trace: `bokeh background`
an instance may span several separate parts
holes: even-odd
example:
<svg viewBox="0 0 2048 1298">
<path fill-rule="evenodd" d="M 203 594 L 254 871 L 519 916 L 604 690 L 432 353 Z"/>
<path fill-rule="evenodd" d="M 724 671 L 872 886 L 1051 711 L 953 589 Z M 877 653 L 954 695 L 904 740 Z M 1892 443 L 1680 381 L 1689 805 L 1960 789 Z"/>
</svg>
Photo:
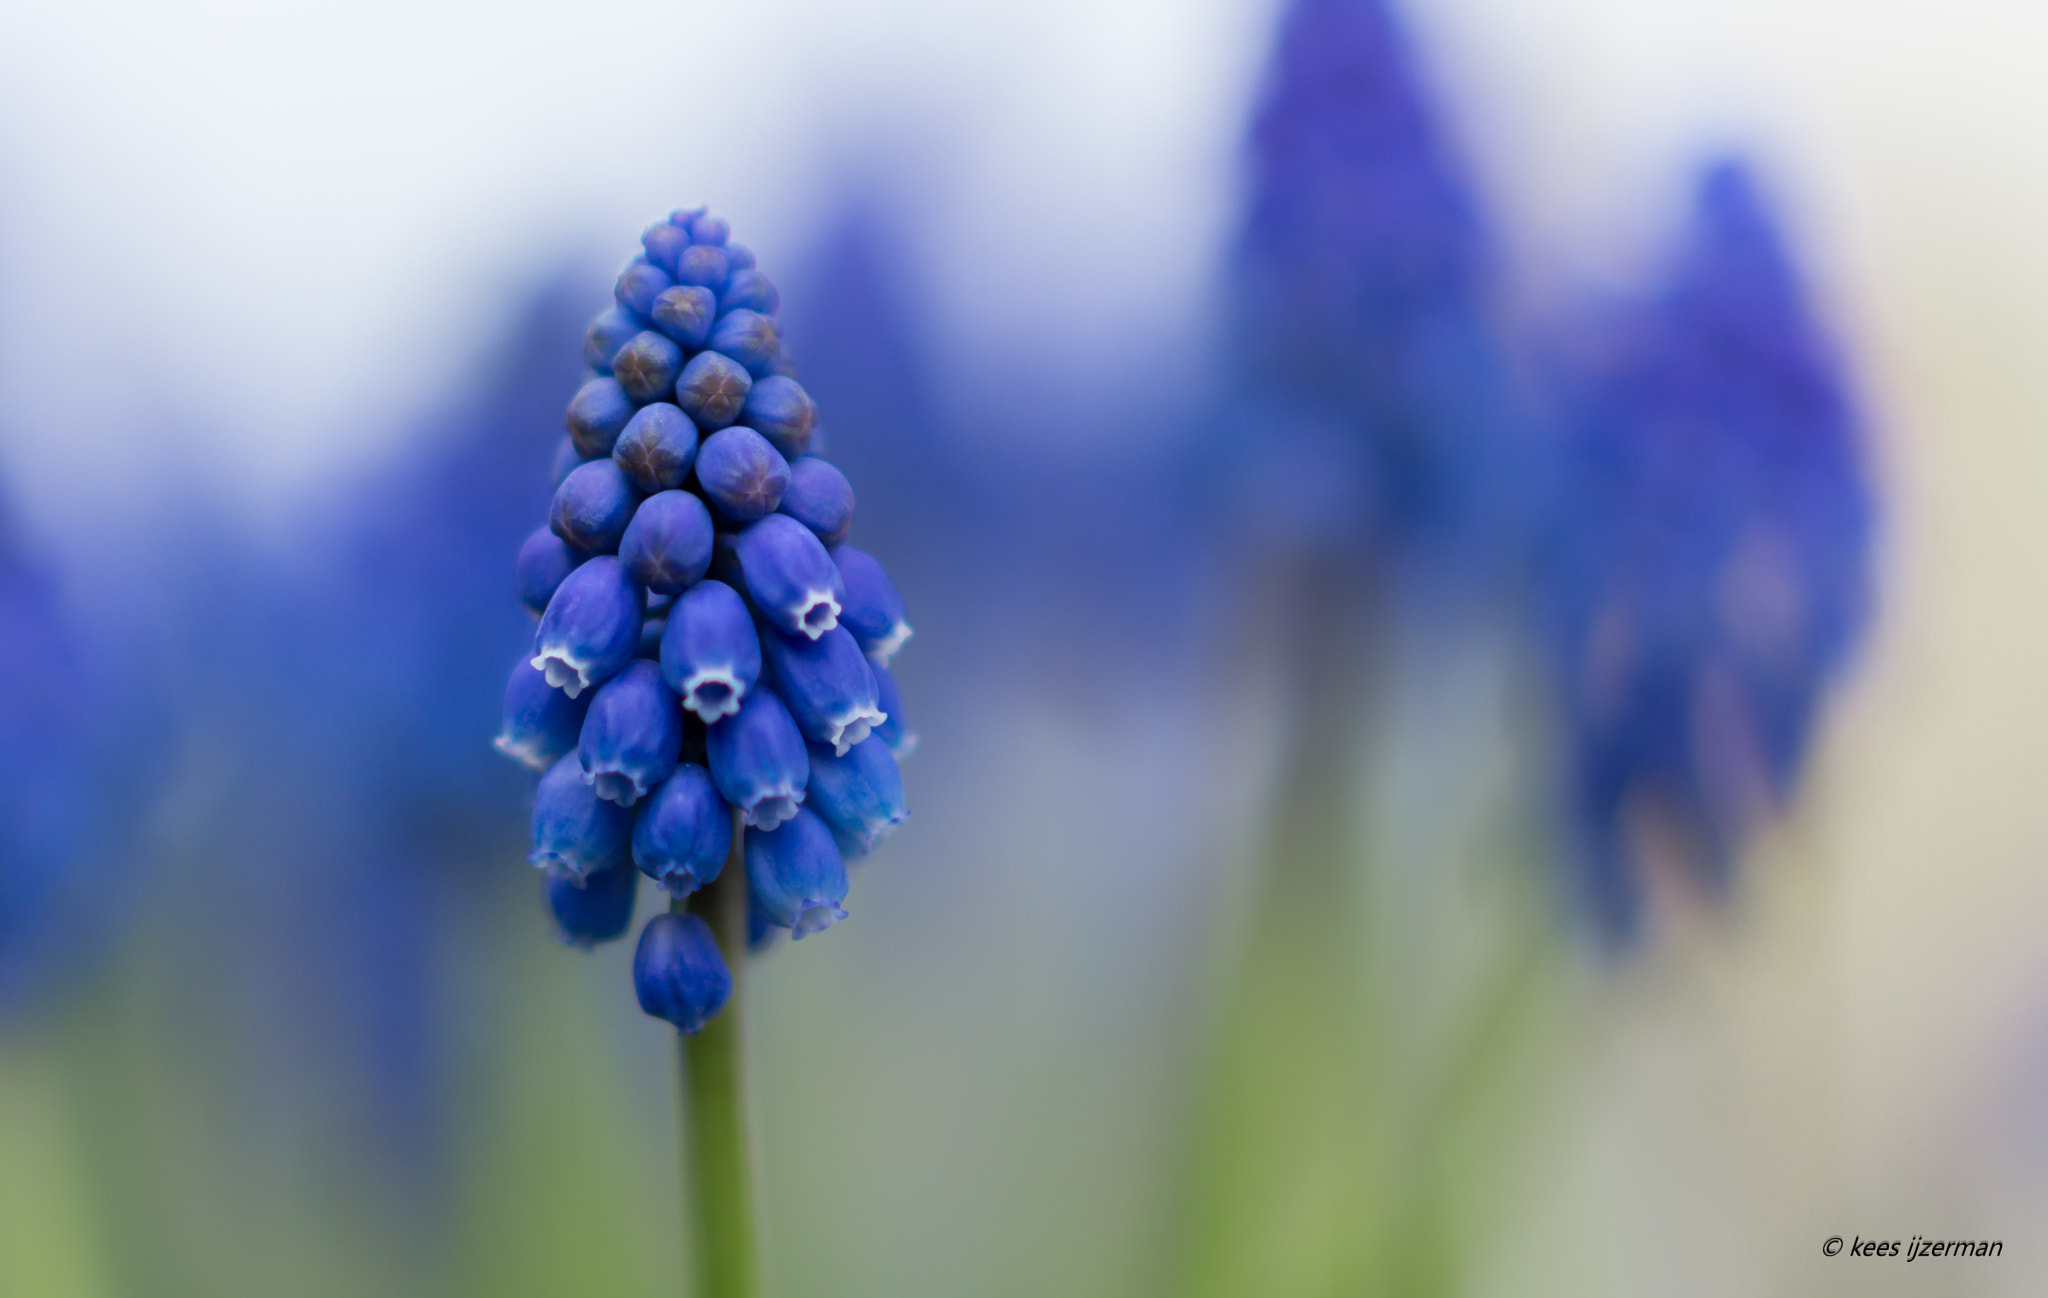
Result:
<svg viewBox="0 0 2048 1298">
<path fill-rule="evenodd" d="M 1247 142 L 1274 80 L 1285 3 L 821 4 L 73 4 L 0 12 L 0 408 L 7 857 L 0 860 L 0 1295 L 659 1294 L 682 1288 L 671 1033 L 633 1005 L 623 946 L 584 956 L 552 941 L 524 861 L 524 778 L 489 750 L 503 674 L 521 641 L 510 556 L 539 513 L 582 333 L 643 224 L 678 204 L 711 202 L 782 288 L 789 342 L 862 503 L 856 538 L 895 572 L 919 630 L 899 673 L 924 746 L 905 766 L 914 820 L 858 875 L 848 924 L 756 962 L 749 1029 L 776 1291 L 795 1294 L 2024 1294 L 2048 1281 L 2048 615 L 2039 596 L 2048 478 L 2048 94 L 2034 67 L 2048 15 L 2024 3 L 1412 0 L 1391 10 L 1400 69 L 1465 197 L 1486 325 L 1503 397 L 1440 419 L 1436 462 L 1525 488 L 1475 496 L 1502 531 L 1403 529 L 1370 465 L 1283 418 L 1320 323 L 1256 296 L 1258 260 L 1317 253 L 1246 234 L 1275 171 Z M 1854 650 L 1823 672 L 1796 777 L 1710 887 L 1656 884 L 1621 940 L 1585 904 L 1559 775 L 1573 760 L 1569 691 L 1544 666 L 1548 539 L 1577 509 L 1552 455 L 1579 409 L 1552 378 L 1606 304 L 1654 299 L 1689 226 L 1701 169 L 1730 156 L 1754 178 L 1857 419 L 1870 603 Z M 1830 1235 L 2003 1239 L 2000 1259 L 1903 1264 L 1821 1256 Z"/>
</svg>

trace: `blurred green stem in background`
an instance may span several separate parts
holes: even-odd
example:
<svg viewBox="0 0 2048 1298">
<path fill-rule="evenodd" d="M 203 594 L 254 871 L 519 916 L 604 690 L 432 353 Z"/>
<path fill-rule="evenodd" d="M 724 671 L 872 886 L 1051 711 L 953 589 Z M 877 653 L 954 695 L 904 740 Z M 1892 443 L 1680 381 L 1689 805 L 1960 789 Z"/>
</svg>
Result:
<svg viewBox="0 0 2048 1298">
<path fill-rule="evenodd" d="M 717 941 L 732 977 L 732 995 L 724 1010 L 697 1035 L 678 1037 L 684 1109 L 683 1170 L 685 1211 L 693 1217 L 698 1298 L 757 1298 L 762 1293 L 750 1134 L 745 1100 L 742 1038 L 743 980 L 747 949 L 747 886 L 743 849 L 745 829 L 736 816 L 732 849 L 718 879 L 698 893 L 691 908 L 706 921 Z M 686 904 L 680 898 L 672 905 L 679 910 Z"/>
<path fill-rule="evenodd" d="M 90 1179 L 80 1161 L 71 1092 L 55 1043 L 39 1038 L 0 1042 L 0 1294 L 60 1298 L 99 1298 L 114 1291 L 102 1262 L 105 1246 L 89 1192 Z"/>
</svg>

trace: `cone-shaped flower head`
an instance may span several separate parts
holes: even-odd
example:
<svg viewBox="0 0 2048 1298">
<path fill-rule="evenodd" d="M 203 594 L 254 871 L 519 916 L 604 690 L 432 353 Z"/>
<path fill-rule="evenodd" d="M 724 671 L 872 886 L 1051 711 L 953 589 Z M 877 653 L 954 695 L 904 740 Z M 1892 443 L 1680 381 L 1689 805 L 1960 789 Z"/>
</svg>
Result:
<svg viewBox="0 0 2048 1298">
<path fill-rule="evenodd" d="M 639 869 L 675 896 L 685 895 L 718 878 L 730 850 L 733 833 L 732 810 L 716 788 L 706 767 L 684 762 L 650 798 L 636 819 L 632 842 L 633 858 Z"/>
<path fill-rule="evenodd" d="M 550 874 L 542 880 L 543 895 L 562 941 L 586 951 L 598 944 L 619 939 L 629 930 L 637 893 L 639 874 L 629 862 L 583 878 L 562 874 Z"/>
<path fill-rule="evenodd" d="M 828 825 L 814 812 L 800 807 L 791 819 L 772 830 L 747 832 L 745 843 L 745 857 L 750 895 L 769 924 L 791 929 L 797 939 L 823 930 L 848 916 L 841 904 L 849 887 L 845 865 Z"/>
<path fill-rule="evenodd" d="M 1873 504 L 1862 461 L 1861 432 L 1842 376 L 1748 174 L 1725 162 L 1704 174 L 1690 232 L 1660 292 L 1593 329 L 1559 379 L 1569 439 L 1550 584 L 1553 640 L 1572 751 L 1571 784 L 1585 899 L 1601 930 L 1620 940 L 1637 930 L 1645 849 L 1672 849 L 1711 893 L 1723 887 L 1750 830 L 1790 795 L 1825 688 L 1850 653 L 1865 620 Z"/>
<path fill-rule="evenodd" d="M 518 598 L 541 617 L 530 651 L 507 683 L 499 748 L 542 773 L 533 801 L 531 861 L 548 872 L 544 895 L 563 939 L 587 947 L 627 931 L 639 873 L 681 898 L 720 878 L 742 827 L 751 927 L 813 933 L 845 917 L 846 855 L 864 855 L 906 817 L 897 759 L 911 747 L 884 663 L 910 634 L 901 599 L 873 557 L 842 545 L 854 529 L 854 487 L 838 468 L 811 454 L 819 413 L 782 350 L 778 291 L 722 222 L 703 209 L 681 209 L 648 227 L 614 287 L 615 304 L 589 325 L 583 358 L 595 373 L 570 398 L 547 526 L 526 539 L 515 566 Z M 732 980 L 708 929 L 696 916 L 665 912 L 646 924 L 635 958 L 635 987 L 645 1010 L 694 1033 L 726 1003 Z M 821 799 L 817 814 L 803 808 L 810 787 Z"/>
<path fill-rule="evenodd" d="M 732 978 L 709 927 L 696 915 L 663 913 L 652 918 L 644 928 L 635 955 L 633 971 L 636 995 L 644 1012 L 672 1023 L 684 1035 L 695 1035 L 722 1010 L 732 994 Z"/>
</svg>

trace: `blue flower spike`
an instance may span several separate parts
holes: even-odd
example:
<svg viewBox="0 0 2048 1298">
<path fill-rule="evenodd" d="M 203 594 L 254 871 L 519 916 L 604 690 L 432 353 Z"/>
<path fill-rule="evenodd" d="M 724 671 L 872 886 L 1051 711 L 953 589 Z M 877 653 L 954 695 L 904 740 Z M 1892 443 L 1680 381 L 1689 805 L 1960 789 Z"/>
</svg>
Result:
<svg viewBox="0 0 2048 1298">
<path fill-rule="evenodd" d="M 634 402 L 615 378 L 599 377 L 587 381 L 572 398 L 567 411 L 566 424 L 573 445 L 580 458 L 589 459 L 611 454 L 615 444 L 635 411 Z"/>
<path fill-rule="evenodd" d="M 848 888 L 847 868 L 827 824 L 814 812 L 800 807 L 789 820 L 770 830 L 749 832 L 745 837 L 744 852 L 750 895 L 771 925 L 791 929 L 796 940 L 821 931 L 848 917 L 842 904 Z"/>
<path fill-rule="evenodd" d="M 537 616 L 542 615 L 561 582 L 585 559 L 547 526 L 535 530 L 522 545 L 516 562 L 515 578 L 520 601 Z"/>
<path fill-rule="evenodd" d="M 568 693 L 571 698 L 611 678 L 633 661 L 639 645 L 645 606 L 645 589 L 632 581 L 616 556 L 598 556 L 565 577 L 543 615 L 531 664 L 546 674 L 547 683 Z"/>
<path fill-rule="evenodd" d="M 743 405 L 739 421 L 761 433 L 786 459 L 793 460 L 807 453 L 811 445 L 816 417 L 816 406 L 806 392 L 793 378 L 777 374 L 762 378 L 752 386 Z"/>
<path fill-rule="evenodd" d="M 631 577 L 656 594 L 678 595 L 702 579 L 711 564 L 714 544 L 714 527 L 709 513 L 701 498 L 682 490 L 667 490 L 650 497 L 639 508 L 621 539 L 619 554 Z"/>
<path fill-rule="evenodd" d="M 680 345 L 661 333 L 649 330 L 639 333 L 618 352 L 612 363 L 613 374 L 629 397 L 639 403 L 651 402 L 668 395 L 682 370 L 683 357 Z"/>
<path fill-rule="evenodd" d="M 523 658 L 513 669 L 505 690 L 501 730 L 494 743 L 500 752 L 536 771 L 545 771 L 577 747 L 591 695 L 573 698 L 548 683 L 546 675 Z"/>
<path fill-rule="evenodd" d="M 863 858 L 908 818 L 898 763 L 883 738 L 874 734 L 841 753 L 818 743 L 810 747 L 810 777 L 805 806 L 816 812 L 832 831 L 843 856 L 849 859 Z"/>
<path fill-rule="evenodd" d="M 711 726 L 707 738 L 709 766 L 714 783 L 725 800 L 740 810 L 745 825 L 771 830 L 794 815 L 804 799 L 809 770 L 804 739 L 785 704 L 770 690 L 750 689 L 736 713 Z"/>
<path fill-rule="evenodd" d="M 585 779 L 600 798 L 631 808 L 654 787 L 669 779 L 678 764 L 683 736 L 683 717 L 678 699 L 666 686 L 657 663 L 639 658 L 597 690 L 581 730 L 578 755 Z"/>
<path fill-rule="evenodd" d="M 598 944 L 618 940 L 629 931 L 638 888 L 639 872 L 629 862 L 582 879 L 560 874 L 545 875 L 542 884 L 544 899 L 555 922 L 557 935 L 565 944 L 588 952 Z"/>
<path fill-rule="evenodd" d="M 707 437 L 698 457 L 697 474 L 704 493 L 730 518 L 741 523 L 751 522 L 776 511 L 791 480 L 791 467 L 768 440 L 751 428 L 734 425 Z"/>
<path fill-rule="evenodd" d="M 660 267 L 647 260 L 636 260 L 628 265 L 618 278 L 615 288 L 615 296 L 620 306 L 637 316 L 644 317 L 651 315 L 656 297 L 673 286 L 670 276 Z"/>
<path fill-rule="evenodd" d="M 583 359 L 587 366 L 601 374 L 610 374 L 614 357 L 644 327 L 628 310 L 614 306 L 594 319 L 586 331 Z"/>
<path fill-rule="evenodd" d="M 654 403 L 641 408 L 627 421 L 612 450 L 612 457 L 636 489 L 648 495 L 682 486 L 693 466 L 698 449 L 698 433 L 693 423 L 678 407 L 667 403 Z"/>
<path fill-rule="evenodd" d="M 572 471 L 557 490 L 550 510 L 550 527 L 565 543 L 584 554 L 615 553 L 639 503 L 640 495 L 614 460 L 607 458 L 584 463 Z"/>
<path fill-rule="evenodd" d="M 812 530 L 828 548 L 839 546 L 851 531 L 855 508 L 852 486 L 841 471 L 822 459 L 805 455 L 789 465 L 789 482 L 777 507 L 778 511 L 788 515 Z"/>
<path fill-rule="evenodd" d="M 641 236 L 642 247 L 649 262 L 671 276 L 676 266 L 679 255 L 691 243 L 687 233 L 670 221 L 664 220 L 650 224 Z"/>
<path fill-rule="evenodd" d="M 880 564 L 864 552 L 843 544 L 832 554 L 842 577 L 844 598 L 839 622 L 851 631 L 865 653 L 878 665 L 885 666 L 915 632 L 906 621 L 903 601 Z"/>
<path fill-rule="evenodd" d="M 852 635 L 843 628 L 836 628 L 815 640 L 769 632 L 763 639 L 764 656 L 777 693 L 782 697 L 801 734 L 814 743 L 826 745 L 842 756 L 886 719 L 878 704 L 878 688 L 871 665 L 862 654 Z"/>
<path fill-rule="evenodd" d="M 676 282 L 685 285 L 703 287 L 716 293 L 724 287 L 730 274 L 729 260 L 721 248 L 705 245 L 694 245 L 679 254 L 677 262 Z"/>
<path fill-rule="evenodd" d="M 708 724 L 737 713 L 744 698 L 759 678 L 762 662 L 759 638 L 750 614 L 738 593 L 720 581 L 702 581 L 683 594 L 670 610 L 660 645 L 660 663 L 665 680 L 682 700 L 682 706 Z"/>
<path fill-rule="evenodd" d="M 700 429 L 717 430 L 733 424 L 743 408 L 752 385 L 752 379 L 744 366 L 716 351 L 703 351 L 690 360 L 675 380 L 676 403 L 695 420 Z"/>
<path fill-rule="evenodd" d="M 787 515 L 771 514 L 748 526 L 736 537 L 735 550 L 749 594 L 763 615 L 778 631 L 814 640 L 837 627 L 845 593 L 840 571 L 820 540 L 809 529 Z"/>
<path fill-rule="evenodd" d="M 586 781 L 577 755 L 571 752 L 557 761 L 542 777 L 537 788 L 531 822 L 532 847 L 528 859 L 535 866 L 578 881 L 631 862 L 632 812 L 616 803 L 600 798 Z"/>
<path fill-rule="evenodd" d="M 711 332 L 716 314 L 717 298 L 709 289 L 700 286 L 678 285 L 665 290 L 654 299 L 649 313 L 657 329 L 674 341 L 687 348 L 696 349 L 704 346 Z"/>
<path fill-rule="evenodd" d="M 781 342 L 778 328 L 771 317 L 749 309 L 742 308 L 729 311 L 718 320 L 709 340 L 710 348 L 739 363 L 756 379 L 767 376 L 781 355 Z"/>
<path fill-rule="evenodd" d="M 695 1035 L 722 1010 L 732 994 L 732 978 L 709 927 L 696 915 L 667 913 L 655 915 L 644 928 L 636 951 L 633 970 L 636 995 L 644 1013 L 671 1023 L 684 1035 Z"/>
<path fill-rule="evenodd" d="M 684 762 L 649 798 L 636 819 L 632 837 L 632 852 L 637 868 L 674 896 L 684 896 L 718 879 L 731 847 L 734 826 L 731 808 L 717 790 L 706 767 Z"/>
<path fill-rule="evenodd" d="M 720 309 L 726 311 L 749 310 L 772 316 L 780 307 L 779 292 L 767 276 L 752 268 L 736 268 L 730 276 L 725 290 L 719 299 Z"/>
<path fill-rule="evenodd" d="M 709 214 L 708 211 L 700 211 L 690 217 L 685 226 L 692 243 L 723 248 L 728 244 L 730 237 L 730 225 L 726 220 Z"/>
</svg>

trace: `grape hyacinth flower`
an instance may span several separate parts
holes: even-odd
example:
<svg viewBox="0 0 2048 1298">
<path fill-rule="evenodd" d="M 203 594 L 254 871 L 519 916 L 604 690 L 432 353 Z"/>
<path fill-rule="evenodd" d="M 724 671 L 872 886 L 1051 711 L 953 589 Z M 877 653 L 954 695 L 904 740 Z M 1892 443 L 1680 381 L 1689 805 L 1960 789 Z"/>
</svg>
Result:
<svg viewBox="0 0 2048 1298">
<path fill-rule="evenodd" d="M 1863 465 L 1862 431 L 1843 377 L 1749 173 L 1725 161 L 1703 174 L 1688 235 L 1660 292 L 1592 328 L 1557 378 L 1566 422 L 1566 456 L 1549 593 L 1551 639 L 1571 757 L 1569 800 L 1583 902 L 1602 935 L 1621 944 L 1640 931 L 1647 856 L 1668 855 L 1711 895 L 1724 890 L 1751 831 L 1790 798 L 1825 690 L 1851 654 L 1866 619 L 1874 505 Z"/>
<path fill-rule="evenodd" d="M 753 1294 L 755 1281 L 733 1019 L 751 927 L 762 924 L 809 936 L 846 918 L 847 855 L 865 856 L 906 818 L 898 760 L 912 746 L 885 663 L 910 634 L 901 599 L 875 559 L 843 545 L 856 526 L 854 489 L 841 471 L 812 453 L 818 412 L 782 349 L 778 291 L 718 217 L 683 209 L 650 226 L 584 341 L 589 376 L 570 398 L 547 526 L 529 535 L 515 562 L 517 597 L 540 618 L 532 644 L 507 684 L 499 749 L 542 774 L 533 801 L 531 862 L 545 871 L 544 898 L 563 939 L 584 948 L 626 935 L 640 873 L 654 879 L 673 900 L 642 929 L 632 972 L 640 1006 L 685 1036 L 687 1102 L 707 1293 Z"/>
</svg>

